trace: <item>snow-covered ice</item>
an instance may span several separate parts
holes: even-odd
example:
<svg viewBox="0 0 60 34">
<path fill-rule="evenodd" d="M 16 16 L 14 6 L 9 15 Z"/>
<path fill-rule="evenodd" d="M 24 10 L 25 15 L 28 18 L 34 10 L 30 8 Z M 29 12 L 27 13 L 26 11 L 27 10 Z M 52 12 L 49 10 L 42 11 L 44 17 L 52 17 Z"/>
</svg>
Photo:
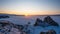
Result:
<svg viewBox="0 0 60 34">
<path fill-rule="evenodd" d="M 41 31 L 54 30 L 57 32 L 57 34 L 60 34 L 60 26 L 59 27 L 55 27 L 55 26 L 44 27 L 45 28 L 39 26 L 35 27 L 33 25 L 34 24 L 37 18 L 40 18 L 41 20 L 44 20 L 44 19 L 46 16 L 30 16 L 30 17 L 26 17 L 26 16 L 10 16 L 10 18 L 4 18 L 4 19 L 0 19 L 0 20 L 7 20 L 10 21 L 15 24 L 24 25 L 27 24 L 29 22 L 31 23 L 31 26 L 28 27 L 28 30 L 31 30 L 31 33 L 30 34 L 40 34 Z M 60 25 L 60 16 L 51 16 L 52 19 Z M 18 33 L 20 33 L 19 31 Z M 10 32 L 13 33 L 13 32 Z M 15 30 L 17 30 L 15 29 Z M 12 30 L 13 31 L 13 30 Z M 17 32 L 17 31 L 16 31 Z M 16 33 L 15 33 L 16 34 Z"/>
</svg>

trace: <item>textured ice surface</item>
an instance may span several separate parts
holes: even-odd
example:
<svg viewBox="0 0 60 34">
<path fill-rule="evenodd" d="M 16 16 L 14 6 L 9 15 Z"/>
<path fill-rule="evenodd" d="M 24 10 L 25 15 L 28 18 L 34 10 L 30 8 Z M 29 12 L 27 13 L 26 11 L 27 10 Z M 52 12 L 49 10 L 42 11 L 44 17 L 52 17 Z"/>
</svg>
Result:
<svg viewBox="0 0 60 34">
<path fill-rule="evenodd" d="M 23 24 L 22 25 L 29 23 L 27 22 L 31 22 L 31 25 L 33 25 L 35 23 L 36 19 L 36 18 L 40 18 L 41 20 L 45 19 L 43 18 L 47 16 L 32 16 L 28 17 L 24 16 L 10 16 L 10 18 L 8 18 L 0 19 L 1 20 L 6 20 L 10 21 L 15 24 L 21 24 L 19 25 Z M 60 34 L 60 26 L 58 27 L 51 26 L 43 28 L 44 27 L 38 27 L 40 26 L 34 27 L 35 26 L 29 26 L 28 29 L 32 31 L 31 32 L 30 34 L 38 34 L 42 31 L 45 31 L 53 29 L 54 30 L 58 33 L 56 34 Z M 60 25 L 60 16 L 52 16 L 50 17 Z M 16 31 L 14 31 L 15 33 L 16 34 L 16 33 L 19 34 L 21 32 L 17 32 L 17 31 L 15 28 L 12 28 L 12 31 L 15 29 Z M 13 33 L 14 34 L 13 32 L 10 32 L 12 34 Z"/>
</svg>

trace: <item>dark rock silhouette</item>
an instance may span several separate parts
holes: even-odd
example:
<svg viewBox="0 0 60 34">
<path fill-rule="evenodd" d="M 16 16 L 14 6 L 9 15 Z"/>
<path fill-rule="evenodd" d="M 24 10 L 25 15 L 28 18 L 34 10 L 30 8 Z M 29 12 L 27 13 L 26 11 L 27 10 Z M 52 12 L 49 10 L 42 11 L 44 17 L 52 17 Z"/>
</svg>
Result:
<svg viewBox="0 0 60 34">
<path fill-rule="evenodd" d="M 49 16 L 48 16 L 44 18 L 44 22 L 49 24 L 53 26 L 59 26 L 57 22 L 56 22 Z"/>
<path fill-rule="evenodd" d="M 49 16 L 48 16 L 44 18 L 44 21 L 40 20 L 42 19 L 37 18 L 35 23 L 34 26 L 40 26 L 44 27 L 49 26 L 59 26 L 57 22 L 56 22 Z"/>
<path fill-rule="evenodd" d="M 20 30 L 23 30 L 24 26 L 22 25 L 17 25 L 17 23 L 14 27 Z"/>
<path fill-rule="evenodd" d="M 46 33 L 49 34 L 56 34 L 56 31 L 52 30 L 50 30 Z"/>
<path fill-rule="evenodd" d="M 45 32 L 41 32 L 40 34 L 45 34 Z"/>
<path fill-rule="evenodd" d="M 3 18 L 9 18 L 9 16 L 4 15 L 0 15 L 0 19 Z"/>
<path fill-rule="evenodd" d="M 41 22 L 42 23 L 44 22 L 38 18 L 37 18 L 35 23 L 34 26 L 38 26 L 37 25 L 39 26 Z"/>
<path fill-rule="evenodd" d="M 46 23 L 38 18 L 37 18 L 35 23 L 34 26 L 40 26 L 45 27 L 50 25 Z"/>
<path fill-rule="evenodd" d="M 48 30 L 47 32 L 40 32 L 40 34 L 56 34 L 56 31 L 52 30 Z"/>
<path fill-rule="evenodd" d="M 4 20 L 0 20 L 0 25 L 3 27 L 7 25 L 13 26 L 14 24 L 12 22 Z"/>
</svg>

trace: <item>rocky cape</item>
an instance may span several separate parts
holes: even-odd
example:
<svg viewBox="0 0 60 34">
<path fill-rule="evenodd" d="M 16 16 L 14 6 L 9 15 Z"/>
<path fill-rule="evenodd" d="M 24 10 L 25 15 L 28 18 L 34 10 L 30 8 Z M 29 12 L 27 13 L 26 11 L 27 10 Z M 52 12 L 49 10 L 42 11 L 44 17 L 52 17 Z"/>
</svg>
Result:
<svg viewBox="0 0 60 34">
<path fill-rule="evenodd" d="M 48 17 L 45 17 L 43 21 L 39 18 L 37 18 L 35 23 L 34 26 L 41 26 L 45 27 L 46 26 L 59 26 L 59 24 L 53 20 L 50 16 L 46 16 Z"/>
</svg>

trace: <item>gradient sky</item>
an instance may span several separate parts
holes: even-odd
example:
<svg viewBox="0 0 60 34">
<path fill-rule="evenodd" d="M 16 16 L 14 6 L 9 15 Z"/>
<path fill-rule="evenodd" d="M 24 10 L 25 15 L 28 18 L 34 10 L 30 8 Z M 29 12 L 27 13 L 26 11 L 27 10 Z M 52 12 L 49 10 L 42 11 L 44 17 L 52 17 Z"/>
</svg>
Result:
<svg viewBox="0 0 60 34">
<path fill-rule="evenodd" d="M 24 14 L 33 15 L 39 15 L 52 14 L 60 14 L 60 0 L 0 0 L 0 13 L 4 13 L 13 14 L 26 15 Z"/>
</svg>

